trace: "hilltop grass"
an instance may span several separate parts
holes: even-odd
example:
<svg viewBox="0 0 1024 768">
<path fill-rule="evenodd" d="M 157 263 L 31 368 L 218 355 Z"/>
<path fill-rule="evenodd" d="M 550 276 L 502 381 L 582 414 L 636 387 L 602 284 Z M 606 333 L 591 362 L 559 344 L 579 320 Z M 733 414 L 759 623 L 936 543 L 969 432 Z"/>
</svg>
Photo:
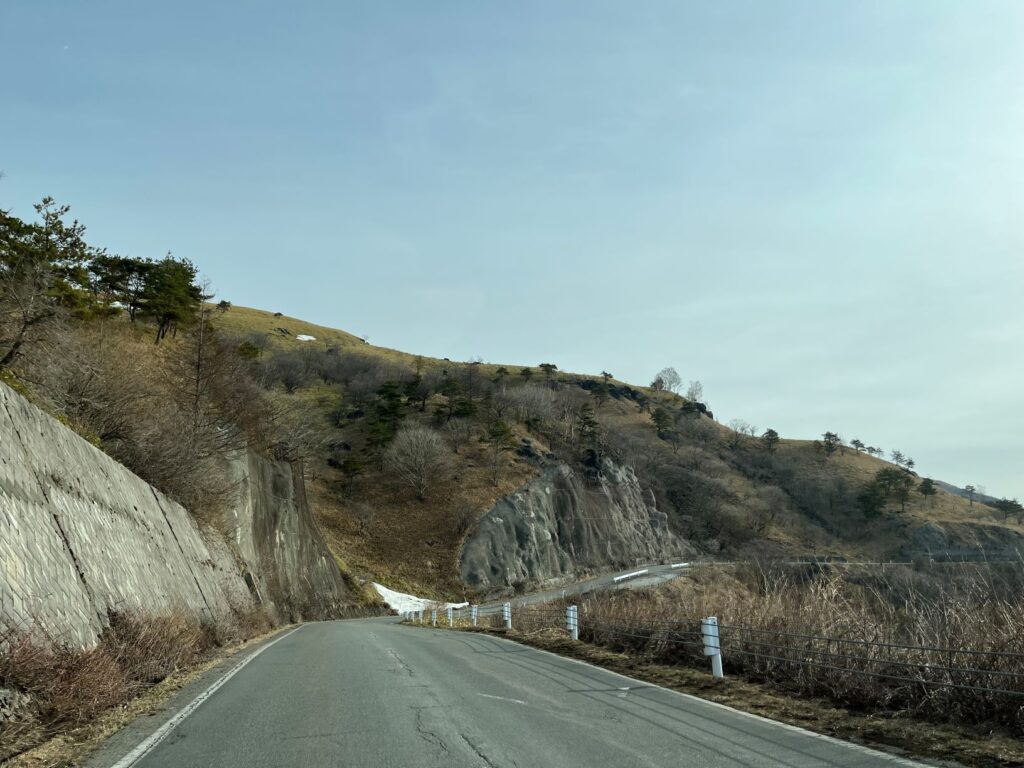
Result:
<svg viewBox="0 0 1024 768">
<path fill-rule="evenodd" d="M 396 589 L 442 599 L 467 596 L 458 571 L 459 554 L 465 533 L 498 499 L 522 486 L 539 472 L 536 464 L 509 454 L 497 485 L 489 479 L 478 434 L 457 456 L 454 475 L 435 486 L 424 503 L 389 479 L 378 464 L 366 463 L 362 475 L 354 476 L 328 461 L 323 448 L 314 448 L 305 468 L 313 509 L 333 551 L 362 578 L 376 580 Z M 596 415 L 616 451 L 624 439 L 642 444 L 659 461 L 688 466 L 690 454 L 727 500 L 726 513 L 708 513 L 729 523 L 724 529 L 709 533 L 680 518 L 684 536 L 692 536 L 699 547 L 709 535 L 733 557 L 811 553 L 877 559 L 891 556 L 906 538 L 907 526 L 923 522 L 964 523 L 1022 530 L 1016 523 L 997 521 L 992 510 L 941 490 L 929 503 L 914 493 L 905 513 L 888 512 L 870 522 L 826 509 L 815 516 L 799 511 L 794 503 L 766 525 L 757 529 L 743 517 L 756 505 L 765 482 L 756 476 L 766 454 L 759 439 L 744 437 L 738 449 L 726 448 L 732 430 L 711 420 L 700 419 L 708 431 L 702 442 L 673 447 L 656 437 L 649 411 L 662 407 L 677 410 L 685 402 L 677 395 L 614 381 L 609 383 L 642 393 L 651 403 L 646 413 L 628 399 L 595 403 Z M 214 324 L 233 339 L 257 336 L 265 341 L 265 358 L 298 350 L 323 355 L 330 350 L 376 360 L 395 377 L 448 373 L 461 376 L 473 366 L 482 378 L 491 380 L 502 366 L 509 370 L 509 387 L 521 386 L 520 365 L 474 364 L 419 356 L 368 344 L 352 334 L 261 310 L 234 306 L 228 312 L 214 312 Z M 310 421 L 303 427 L 316 435 L 319 446 L 346 445 L 344 456 L 360 457 L 367 438 L 361 421 L 342 418 L 353 402 L 345 388 L 315 380 L 290 393 L 279 389 L 269 393 L 280 407 Z M 786 465 L 804 484 L 842 482 L 849 497 L 889 463 L 847 448 L 827 458 L 813 447 L 813 441 L 782 438 L 772 460 Z M 541 453 L 556 450 L 559 461 L 575 462 L 576 458 L 545 443 L 545 435 L 525 424 L 512 424 L 518 438 L 529 438 Z M 575 382 L 601 377 L 557 372 L 562 392 L 586 397 Z M 434 394 L 424 414 L 412 408 L 406 420 L 426 424 L 440 399 Z M 535 385 L 545 382 L 539 366 L 531 366 Z M 315 338 L 299 342 L 301 333 Z"/>
</svg>

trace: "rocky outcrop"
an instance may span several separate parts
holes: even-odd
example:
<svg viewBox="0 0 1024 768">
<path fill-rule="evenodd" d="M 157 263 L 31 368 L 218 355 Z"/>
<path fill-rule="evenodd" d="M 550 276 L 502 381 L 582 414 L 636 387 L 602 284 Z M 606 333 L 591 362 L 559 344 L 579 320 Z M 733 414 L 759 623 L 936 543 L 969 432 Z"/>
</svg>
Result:
<svg viewBox="0 0 1024 768">
<path fill-rule="evenodd" d="M 981 523 L 926 522 L 910 531 L 908 539 L 899 552 L 899 556 L 908 558 L 927 557 L 937 560 L 965 560 L 970 561 L 1017 560 L 1024 556 L 1024 535 L 1014 529 L 998 525 Z"/>
<path fill-rule="evenodd" d="M 587 477 L 565 465 L 550 468 L 518 491 L 500 500 L 478 523 L 467 538 L 461 554 L 460 569 L 464 583 L 483 592 L 508 587 L 521 582 L 536 583 L 562 579 L 592 572 L 682 556 L 693 550 L 669 529 L 667 516 L 656 508 L 653 494 L 643 489 L 631 469 L 603 460 L 595 477 Z"/>
<path fill-rule="evenodd" d="M 232 544 L 245 566 L 243 576 L 256 600 L 266 605 L 281 620 L 297 621 L 306 618 L 323 618 L 338 614 L 339 610 L 352 602 L 349 591 L 313 517 L 298 466 L 268 459 L 250 451 L 233 464 L 240 498 L 233 511 L 234 527 Z"/>
<path fill-rule="evenodd" d="M 181 610 L 202 621 L 225 621 L 262 603 L 279 619 L 328 615 L 348 598 L 345 582 L 316 529 L 292 467 L 248 454 L 234 462 L 240 489 L 233 540 L 213 531 L 201 531 L 186 510 L 4 385 L 0 385 L 0 624 L 38 628 L 57 642 L 83 647 L 94 645 L 111 612 L 162 613 Z"/>
</svg>

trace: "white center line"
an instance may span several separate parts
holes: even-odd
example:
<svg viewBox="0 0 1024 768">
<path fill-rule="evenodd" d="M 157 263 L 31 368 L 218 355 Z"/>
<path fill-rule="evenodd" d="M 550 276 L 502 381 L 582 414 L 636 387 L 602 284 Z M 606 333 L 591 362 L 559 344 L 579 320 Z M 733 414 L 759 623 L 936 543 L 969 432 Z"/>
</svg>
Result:
<svg viewBox="0 0 1024 768">
<path fill-rule="evenodd" d="M 522 700 L 487 694 L 485 693 L 478 693 L 479 696 L 491 699 L 505 701 L 522 705 L 527 705 L 527 702 Z"/>
</svg>

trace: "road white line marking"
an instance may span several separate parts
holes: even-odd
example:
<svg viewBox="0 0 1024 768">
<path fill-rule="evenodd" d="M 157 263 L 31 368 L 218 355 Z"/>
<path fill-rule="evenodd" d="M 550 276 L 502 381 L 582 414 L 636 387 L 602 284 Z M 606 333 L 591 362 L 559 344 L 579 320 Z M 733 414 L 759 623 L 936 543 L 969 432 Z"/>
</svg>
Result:
<svg viewBox="0 0 1024 768">
<path fill-rule="evenodd" d="M 129 768 L 133 766 L 150 752 L 170 734 L 172 730 L 182 722 L 204 702 L 243 668 L 263 652 L 275 644 L 298 631 L 300 626 L 278 637 L 261 647 L 234 666 L 226 673 L 137 746 L 123 758 L 114 764 L 110 768 Z"/>
<path fill-rule="evenodd" d="M 479 696 L 491 699 L 505 701 L 522 705 L 527 705 L 527 702 L 522 700 L 487 694 L 485 693 L 478 693 Z"/>
<path fill-rule="evenodd" d="M 671 564 L 670 568 L 674 569 L 677 569 L 687 567 L 689 566 L 689 562 L 683 562 L 679 563 Z"/>
<path fill-rule="evenodd" d="M 493 639 L 499 642 L 514 644 L 522 648 L 527 648 L 562 661 L 577 664 L 621 679 L 645 687 L 656 689 L 747 718 L 767 723 L 780 728 L 844 747 L 906 768 L 934 768 L 935 764 L 919 762 L 866 746 L 822 734 L 735 708 L 690 694 L 674 690 L 654 683 L 650 683 L 637 679 L 576 659 L 545 650 L 524 645 L 508 639 L 491 635 Z"/>
<path fill-rule="evenodd" d="M 643 569 L 637 571 L 621 575 L 613 578 L 613 582 L 618 582 L 639 576 L 644 575 L 648 573 L 648 569 Z"/>
</svg>

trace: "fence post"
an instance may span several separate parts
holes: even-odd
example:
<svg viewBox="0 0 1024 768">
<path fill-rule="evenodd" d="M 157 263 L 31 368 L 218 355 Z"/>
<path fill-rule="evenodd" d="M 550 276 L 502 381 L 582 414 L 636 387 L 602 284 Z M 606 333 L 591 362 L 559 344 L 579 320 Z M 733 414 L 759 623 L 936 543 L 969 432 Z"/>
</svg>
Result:
<svg viewBox="0 0 1024 768">
<path fill-rule="evenodd" d="M 502 605 L 502 613 L 506 629 L 511 629 L 512 627 L 511 602 L 504 602 Z"/>
<path fill-rule="evenodd" d="M 437 625 L 437 610 L 432 608 L 431 613 L 431 619 L 432 625 L 436 627 Z"/>
<path fill-rule="evenodd" d="M 724 678 L 722 662 L 719 628 L 716 617 L 708 617 L 702 621 L 702 636 L 704 647 L 704 655 L 711 657 L 713 677 L 717 678 Z"/>
<path fill-rule="evenodd" d="M 422 609 L 418 609 L 415 613 L 416 613 L 416 621 L 421 624 L 423 623 L 423 611 Z"/>
<path fill-rule="evenodd" d="M 447 609 L 447 619 L 449 628 L 453 627 L 453 609 L 450 605 Z"/>
<path fill-rule="evenodd" d="M 569 605 L 566 610 L 566 626 L 572 640 L 576 641 L 579 639 L 578 626 L 578 606 L 574 605 Z"/>
<path fill-rule="evenodd" d="M 475 628 L 478 623 L 478 611 L 479 609 L 477 605 L 471 605 L 471 617 L 472 624 Z"/>
</svg>

